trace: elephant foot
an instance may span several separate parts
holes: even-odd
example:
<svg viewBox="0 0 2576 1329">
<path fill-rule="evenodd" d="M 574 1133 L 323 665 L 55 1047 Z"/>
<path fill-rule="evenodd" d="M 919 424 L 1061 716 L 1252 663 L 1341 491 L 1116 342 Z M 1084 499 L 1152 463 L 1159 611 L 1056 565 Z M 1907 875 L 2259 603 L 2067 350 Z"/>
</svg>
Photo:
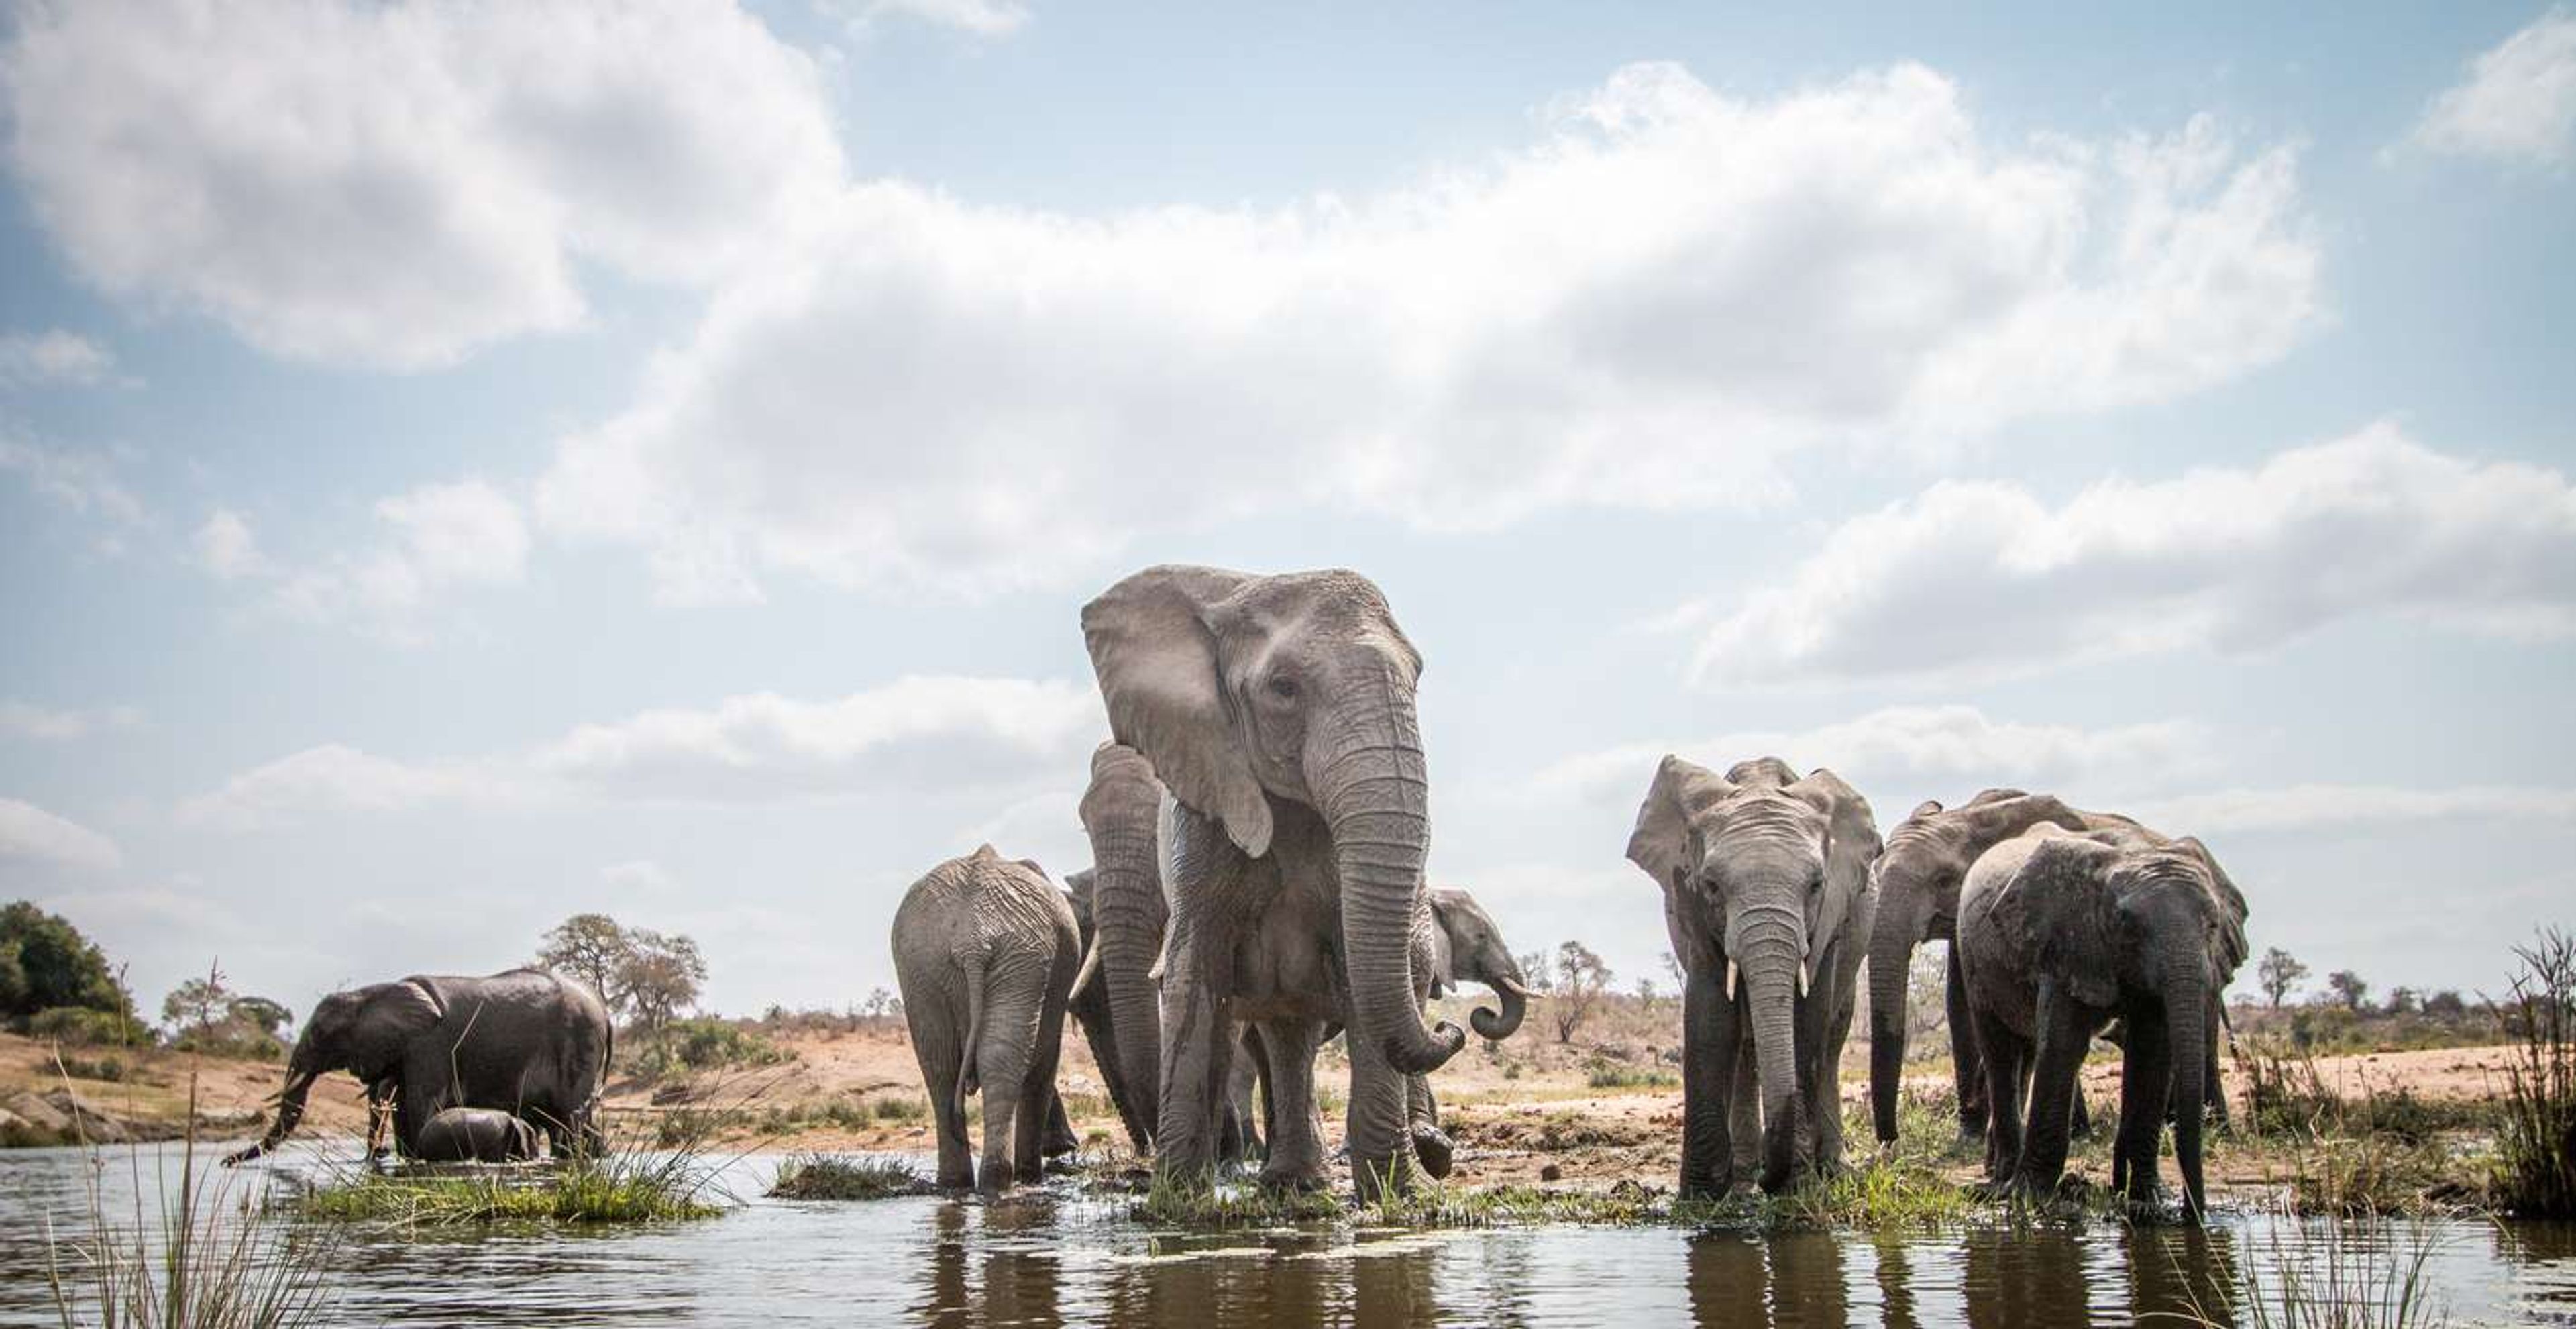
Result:
<svg viewBox="0 0 2576 1329">
<path fill-rule="evenodd" d="M 1297 1195 L 1318 1193 L 1330 1190 L 1330 1179 L 1321 1168 L 1266 1167 L 1257 1175 L 1257 1184 L 1262 1190 L 1278 1194 Z"/>
<path fill-rule="evenodd" d="M 1974 1199 L 1981 1202 L 1996 1203 L 2009 1201 L 2023 1192 L 2016 1179 L 2006 1178 L 1973 1183 L 1967 1187 L 1968 1194 Z"/>
<path fill-rule="evenodd" d="M 942 1170 L 935 1184 L 943 1191 L 960 1192 L 976 1190 L 976 1179 L 971 1168 L 964 1170 L 954 1171 Z"/>
<path fill-rule="evenodd" d="M 1454 1145 L 1451 1139 L 1435 1126 L 1418 1125 L 1412 1128 L 1411 1137 L 1416 1156 L 1426 1174 L 1436 1179 L 1443 1179 L 1450 1175 L 1454 1161 Z"/>
<path fill-rule="evenodd" d="M 1374 1204 L 1410 1191 L 1411 1171 L 1405 1156 L 1397 1155 L 1381 1159 L 1369 1159 L 1354 1153 L 1352 1159 L 1354 1191 L 1363 1204 Z"/>
</svg>

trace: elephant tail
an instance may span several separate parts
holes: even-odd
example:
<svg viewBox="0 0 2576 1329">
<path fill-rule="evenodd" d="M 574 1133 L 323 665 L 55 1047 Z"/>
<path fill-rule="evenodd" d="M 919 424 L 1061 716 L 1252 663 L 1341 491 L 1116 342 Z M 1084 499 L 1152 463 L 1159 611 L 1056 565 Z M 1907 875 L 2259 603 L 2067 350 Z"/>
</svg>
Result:
<svg viewBox="0 0 2576 1329">
<path fill-rule="evenodd" d="M 957 1092 L 957 1108 L 962 1117 L 965 1109 L 965 1098 L 981 1090 L 978 1051 L 981 1045 L 986 1010 L 985 975 L 982 965 L 971 963 L 964 966 L 964 982 L 968 1016 L 966 1034 L 960 1054 L 961 1064 Z"/>
</svg>

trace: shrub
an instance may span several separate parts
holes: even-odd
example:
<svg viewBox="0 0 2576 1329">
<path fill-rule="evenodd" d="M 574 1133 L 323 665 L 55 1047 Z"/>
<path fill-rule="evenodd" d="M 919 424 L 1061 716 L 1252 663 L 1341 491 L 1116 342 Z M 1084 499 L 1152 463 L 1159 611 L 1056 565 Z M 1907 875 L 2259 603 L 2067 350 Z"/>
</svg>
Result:
<svg viewBox="0 0 2576 1329">
<path fill-rule="evenodd" d="M 61 1072 L 68 1077 L 114 1083 L 124 1081 L 130 1072 L 127 1063 L 117 1057 L 109 1056 L 92 1060 L 73 1055 L 63 1055 L 58 1059 Z"/>
<path fill-rule="evenodd" d="M 849 1157 L 816 1154 L 793 1157 L 782 1163 L 768 1194 L 774 1198 L 836 1200 L 867 1200 L 931 1193 L 935 1188 L 915 1173 L 910 1164 L 899 1158 L 871 1156 Z"/>
<path fill-rule="evenodd" d="M 2511 980 L 2511 1001 L 2498 1006 L 2498 1014 L 2516 1042 L 2508 1065 L 2504 1120 L 2497 1139 L 2496 1198 L 2517 1216 L 2557 1218 L 2576 1216 L 2576 938 L 2549 928 L 2531 946 L 2515 948 L 2523 967 Z"/>
<path fill-rule="evenodd" d="M 927 1101 L 916 1097 L 896 1095 L 869 1099 L 867 1103 L 868 1114 L 878 1121 L 917 1122 L 926 1120 L 931 1113 Z"/>
<path fill-rule="evenodd" d="M 129 1014 L 72 1006 L 56 1006 L 36 1013 L 26 1022 L 29 1037 L 69 1046 L 116 1046 L 139 1047 L 151 1046 L 154 1040 L 151 1030 L 138 1019 Z"/>
<path fill-rule="evenodd" d="M 674 1021 L 663 1031 L 672 1048 L 672 1056 L 680 1065 L 694 1070 L 736 1066 L 768 1066 L 788 1061 L 788 1055 L 765 1037 L 723 1020 L 711 1018 L 694 1018 Z"/>
</svg>

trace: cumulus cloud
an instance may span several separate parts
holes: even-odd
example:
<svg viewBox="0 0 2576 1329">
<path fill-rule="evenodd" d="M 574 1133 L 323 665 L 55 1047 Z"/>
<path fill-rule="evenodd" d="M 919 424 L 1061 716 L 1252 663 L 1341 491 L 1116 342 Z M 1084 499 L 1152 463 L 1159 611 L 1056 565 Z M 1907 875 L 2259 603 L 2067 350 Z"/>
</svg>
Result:
<svg viewBox="0 0 2576 1329">
<path fill-rule="evenodd" d="M 119 706 L 96 710 L 52 710 L 13 700 L 0 701 L 0 736 L 60 742 L 78 739 L 99 732 L 138 728 L 142 722 L 142 713 L 132 706 Z"/>
<path fill-rule="evenodd" d="M 439 365 L 504 336 L 573 327 L 586 312 L 575 271 L 587 261 L 642 280 L 694 283 L 719 277 L 843 173 L 816 67 L 731 3 L 707 0 L 661 5 L 225 0 L 174 8 L 141 0 L 24 7 L 0 59 L 10 161 L 35 216 L 79 273 L 102 288 L 145 304 L 204 311 L 276 355 L 404 368 Z"/>
<path fill-rule="evenodd" d="M 23 801 L 0 796 L 0 863 L 15 862 L 91 871 L 113 870 L 122 864 L 122 856 L 116 844 L 105 835 Z"/>
<path fill-rule="evenodd" d="M 2437 153 L 2540 165 L 2565 165 L 2576 142 L 2576 16 L 2563 7 L 2556 7 L 2470 62 L 2467 80 L 2434 96 L 2406 142 Z"/>
<path fill-rule="evenodd" d="M 532 539 L 520 501 L 484 480 L 471 478 L 427 485 L 379 501 L 373 508 L 379 527 L 372 547 L 298 566 L 263 554 L 248 520 L 231 509 L 216 509 L 199 529 L 195 538 L 197 563 L 216 579 L 265 585 L 271 606 L 309 621 L 351 620 L 396 643 L 415 643 L 424 635 L 423 619 L 436 595 L 459 588 L 516 584 L 523 580 Z"/>
<path fill-rule="evenodd" d="M 406 762 L 335 744 L 310 748 L 233 776 L 216 789 L 182 801 L 178 816 L 186 824 L 225 830 L 255 829 L 317 816 L 453 807 L 501 809 L 574 802 L 718 804 L 769 803 L 876 793 L 988 792 L 1009 795 L 1077 768 L 1106 725 L 1092 689 L 1069 681 L 914 675 L 832 701 L 803 701 L 764 693 L 728 698 L 711 708 L 650 710 L 617 722 L 585 725 L 531 750 L 461 759 Z"/>
<path fill-rule="evenodd" d="M 97 517 L 117 526 L 139 526 L 148 519 L 143 503 L 124 485 L 112 460 L 99 452 L 46 446 L 0 433 L 0 473 L 14 473 L 38 496 L 62 510 L 84 517 Z"/>
<path fill-rule="evenodd" d="M 2431 789 L 2368 785 L 2313 783 L 2270 788 L 2239 788 L 2158 800 L 2138 809 L 2139 819 L 2177 834 L 2362 828 L 2393 823 L 2515 820 L 2576 825 L 2576 789 L 2521 786 L 2463 786 Z"/>
<path fill-rule="evenodd" d="M 2576 492 L 2561 473 L 2531 465 L 2471 461 L 2425 448 L 2384 422 L 2337 441 L 2281 452 L 2255 468 L 2206 467 L 2155 483 L 2107 479 L 2054 508 L 2012 482 L 1944 482 L 1911 499 L 1844 523 L 1776 588 L 1755 593 L 1707 629 L 1694 668 L 1702 682 L 1769 684 L 1905 675 L 1994 675 L 2037 670 L 2062 662 L 2196 648 L 2234 654 L 2269 649 L 2342 618 L 2390 614 L 2458 630 L 2522 637 L 2563 636 L 2576 626 Z"/>
<path fill-rule="evenodd" d="M 1014 33 L 1031 18 L 1029 7 L 1011 0 L 828 0 L 827 7 L 849 14 L 854 22 L 867 23 L 882 17 L 898 17 L 955 29 L 980 37 L 1002 37 Z"/>
<path fill-rule="evenodd" d="M 220 580 L 231 581 L 268 572 L 270 568 L 257 546 L 256 538 L 246 518 L 231 509 L 218 509 L 200 526 L 195 539 L 197 557 L 206 571 Z"/>
<path fill-rule="evenodd" d="M 1542 801 L 1632 805 L 1648 784 L 1661 756 L 1672 751 L 1720 769 L 1742 758 L 1777 755 L 1803 770 L 1824 765 L 1862 789 L 1924 789 L 1953 802 L 1982 787 L 2007 783 L 2052 790 L 2079 784 L 2125 788 L 2208 767 L 2214 758 L 2214 738 L 2196 722 L 2169 720 L 2097 728 L 1995 719 L 1972 705 L 1888 706 L 1858 717 L 1792 732 L 1737 732 L 1684 743 L 1632 743 L 1570 757 L 1545 767 L 1527 782 L 1525 796 Z M 1881 808 L 1883 818 L 1904 812 Z"/>
<path fill-rule="evenodd" d="M 0 388 L 54 385 L 90 386 L 105 382 L 113 372 L 115 360 L 109 349 L 90 339 L 61 329 L 39 333 L 15 332 L 0 334 Z"/>
<path fill-rule="evenodd" d="M 854 185 L 716 298 L 694 336 L 656 361 L 634 406 L 564 438 L 538 493 L 540 520 L 563 537 L 629 543 L 647 551 L 666 599 L 751 597 L 766 574 L 969 593 L 1089 576 L 1139 535 L 1297 505 L 1383 513 L 1427 528 L 1487 527 L 1564 504 L 1676 509 L 1778 501 L 1790 453 L 1825 444 L 1933 457 L 2015 420 L 2185 394 L 2275 359 L 2319 321 L 2318 264 L 2288 147 L 2243 152 L 2205 118 L 2163 137 L 2002 142 L 1978 130 L 1951 81 L 1909 64 L 1763 101 L 1731 99 L 1670 65 L 1638 65 L 1549 108 L 1536 143 L 1372 198 L 1321 196 L 1277 210 L 1164 207 L 1093 217 L 980 206 L 900 181 Z"/>
</svg>

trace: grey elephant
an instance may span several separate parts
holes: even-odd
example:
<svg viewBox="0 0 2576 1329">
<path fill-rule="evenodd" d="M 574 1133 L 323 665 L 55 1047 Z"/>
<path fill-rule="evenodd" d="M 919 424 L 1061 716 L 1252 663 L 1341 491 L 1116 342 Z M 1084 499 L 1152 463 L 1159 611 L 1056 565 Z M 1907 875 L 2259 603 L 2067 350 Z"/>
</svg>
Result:
<svg viewBox="0 0 2576 1329">
<path fill-rule="evenodd" d="M 2094 824 L 2094 815 L 2074 810 L 2053 796 L 1990 788 L 1956 809 L 1926 801 L 1886 836 L 1885 850 L 1871 869 L 1876 896 L 1875 919 L 1869 941 L 1871 1084 L 1874 1129 L 1881 1143 L 1896 1140 L 1898 1098 L 1906 1052 L 1906 988 L 1916 945 L 1933 939 L 1953 943 L 1961 884 L 1970 866 L 1990 848 L 2038 824 L 2050 823 L 2081 830 Z M 1984 1134 L 1987 1115 L 1984 1079 L 1977 1058 L 1955 943 L 1948 947 L 1946 986 L 1948 1022 L 1961 1135 L 1973 1138 Z"/>
<path fill-rule="evenodd" d="M 2071 1102 L 2088 1042 L 2116 1019 L 2125 1023 L 2120 1121 L 2114 1156 L 2114 1184 L 2139 1204 L 2155 1200 L 2158 1141 L 2170 1106 L 2187 1213 L 2203 1210 L 2201 1135 L 2215 1002 L 2243 958 L 2244 900 L 2201 842 L 2041 825 L 1979 857 L 1962 887 L 1958 942 L 1992 1106 L 1990 1169 L 1996 1187 L 2043 1194 L 2053 1190 L 2064 1172 Z"/>
<path fill-rule="evenodd" d="M 1080 816 L 1095 853 L 1089 889 L 1092 917 L 1084 1001 L 1104 1022 L 1083 1027 L 1105 1029 L 1107 1037 L 1092 1036 L 1092 1046 L 1132 1142 L 1140 1154 L 1152 1150 L 1161 1093 L 1159 987 L 1157 973 L 1169 914 L 1158 828 L 1166 793 L 1151 764 L 1139 751 L 1115 742 L 1102 743 L 1092 758 L 1092 777 L 1080 804 Z"/>
<path fill-rule="evenodd" d="M 1065 1011 L 1083 955 L 1068 899 L 1033 862 L 1005 860 L 989 844 L 935 867 L 908 889 L 894 916 L 890 942 L 911 1041 L 933 1107 L 939 1152 L 938 1185 L 996 1193 L 1041 1173 L 1051 1123 L 1060 1120 L 1054 1085 Z M 970 1156 L 965 1099 L 981 1090 L 985 1098 L 981 1167 Z"/>
<path fill-rule="evenodd" d="M 291 1051 L 274 1122 L 262 1139 L 226 1158 L 227 1164 L 251 1160 L 277 1147 L 298 1127 L 313 1082 L 333 1070 L 347 1070 L 370 1088 L 370 1100 L 392 1099 L 395 1148 L 414 1155 L 428 1120 L 449 1107 L 489 1108 L 514 1113 L 539 1124 L 555 1157 L 600 1146 L 596 1112 L 614 1044 L 608 1008 L 594 991 L 572 978 L 530 968 L 484 976 L 417 976 L 330 994 L 317 1004 Z"/>
<path fill-rule="evenodd" d="M 1839 1060 L 1856 999 L 1858 969 L 1872 920 L 1867 868 L 1882 846 L 1866 799 L 1827 769 L 1801 776 L 1776 757 L 1743 761 L 1721 775 L 1670 754 L 1663 759 L 1639 812 L 1627 856 L 1663 887 L 1670 937 L 1685 969 L 1684 1144 L 1680 1191 L 1685 1198 L 1724 1196 L 1757 1162 L 1751 1140 L 1757 1100 L 1742 1082 L 1748 1072 L 1759 1095 L 1759 1184 L 1774 1193 L 1790 1185 L 1801 1163 L 1828 1173 L 1841 1166 Z"/>
<path fill-rule="evenodd" d="M 457 1107 L 437 1112 L 424 1124 L 414 1152 L 420 1160 L 430 1162 L 517 1162 L 536 1158 L 538 1149 L 536 1131 L 525 1120 L 501 1110 Z"/>
<path fill-rule="evenodd" d="M 1457 992 L 1465 982 L 1482 983 L 1496 994 L 1499 1010 L 1471 1010 L 1468 1021 L 1478 1037 L 1493 1041 L 1511 1037 L 1521 1027 L 1532 990 L 1496 923 L 1467 890 L 1454 887 L 1433 887 L 1425 895 L 1434 926 L 1429 935 L 1431 953 L 1420 960 L 1429 977 L 1429 996 L 1440 997 Z M 1408 1088 L 1408 1120 L 1415 1158 L 1429 1176 L 1446 1177 L 1453 1168 L 1454 1144 L 1440 1128 L 1437 1097 L 1428 1076 L 1412 1076 Z M 1244 1153 L 1257 1156 L 1269 1127 L 1254 1128 L 1264 1118 L 1256 1111 L 1255 1092 L 1267 1056 L 1257 1032 L 1246 1027 L 1229 1083 L 1230 1118 L 1240 1122 Z M 1321 1034 L 1325 1042 L 1342 1031 L 1328 1024 Z"/>
<path fill-rule="evenodd" d="M 1159 566 L 1123 579 L 1084 608 L 1082 625 L 1117 743 L 1140 755 L 1173 800 L 1166 845 L 1169 907 L 1158 990 L 1113 949 L 1103 951 L 1112 994 L 1159 992 L 1156 1170 L 1190 1185 L 1214 1176 L 1237 1019 L 1256 1023 L 1266 1050 L 1276 1126 L 1261 1175 L 1268 1185 L 1322 1185 L 1325 1156 L 1312 1124 L 1314 1046 L 1326 1020 L 1348 1024 L 1351 1069 L 1346 1134 L 1355 1182 L 1364 1199 L 1409 1179 L 1407 1077 L 1436 1070 L 1464 1045 L 1465 1031 L 1421 1018 L 1428 975 L 1417 972 L 1417 941 L 1427 947 L 1428 912 L 1422 906 L 1428 791 L 1414 697 L 1422 663 L 1376 585 L 1348 570 L 1259 576 L 1205 567 Z M 1108 853 L 1100 852 L 1095 830 L 1104 941 L 1113 939 Z M 1147 1031 L 1130 1025 L 1119 1010 L 1119 1051 L 1133 1063 Z"/>
<path fill-rule="evenodd" d="M 1102 966 L 1097 920 L 1097 874 L 1088 868 L 1067 877 L 1067 900 L 1076 922 L 1077 933 L 1084 958 L 1068 1000 L 1068 1010 L 1090 1048 L 1108 1094 L 1136 1152 L 1141 1156 L 1151 1152 L 1150 1095 L 1143 1096 L 1129 1081 Z"/>
</svg>

